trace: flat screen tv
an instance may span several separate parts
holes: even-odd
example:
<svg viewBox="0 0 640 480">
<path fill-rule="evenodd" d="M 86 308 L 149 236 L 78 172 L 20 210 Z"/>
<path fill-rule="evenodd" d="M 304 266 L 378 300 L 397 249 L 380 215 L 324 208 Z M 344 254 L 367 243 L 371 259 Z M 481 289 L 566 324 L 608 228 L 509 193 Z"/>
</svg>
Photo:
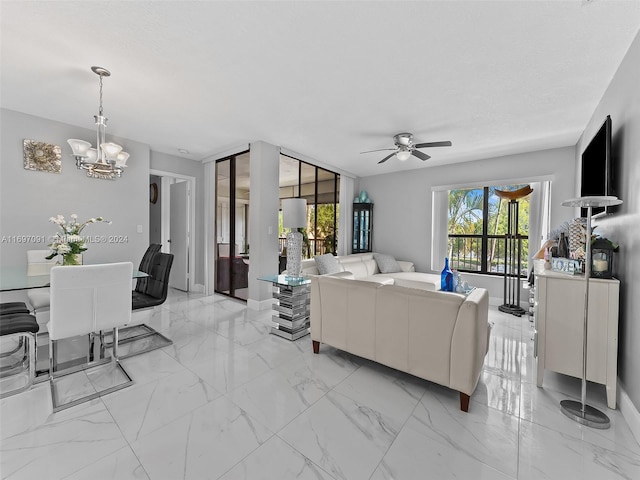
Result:
<svg viewBox="0 0 640 480">
<path fill-rule="evenodd" d="M 613 183 L 613 169 L 611 136 L 612 138 L 612 125 L 610 116 L 607 116 L 604 122 L 585 149 L 582 154 L 581 171 L 581 196 L 598 196 L 617 195 Z M 613 212 L 611 207 L 594 207 L 592 210 L 592 215 L 601 215 Z M 581 216 L 586 217 L 587 213 L 587 209 L 582 209 Z"/>
</svg>

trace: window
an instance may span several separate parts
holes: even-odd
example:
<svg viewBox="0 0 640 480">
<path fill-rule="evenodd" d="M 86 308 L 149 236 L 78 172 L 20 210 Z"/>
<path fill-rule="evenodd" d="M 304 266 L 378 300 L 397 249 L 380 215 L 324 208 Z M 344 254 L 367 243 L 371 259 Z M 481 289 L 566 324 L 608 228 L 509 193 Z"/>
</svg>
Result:
<svg viewBox="0 0 640 480">
<path fill-rule="evenodd" d="M 307 200 L 308 227 L 303 233 L 304 239 L 303 258 L 309 258 L 326 253 L 335 253 L 337 249 L 338 222 L 340 213 L 338 204 L 340 175 L 335 173 L 290 157 L 282 154 L 280 160 L 280 199 L 300 197 Z M 284 250 L 286 242 L 286 235 L 285 230 L 282 226 L 282 217 L 280 211 L 279 226 L 279 232 L 280 252 Z"/>
<path fill-rule="evenodd" d="M 508 185 L 452 190 L 448 191 L 448 254 L 451 267 L 460 271 L 493 274 L 503 274 L 505 270 L 505 236 L 508 226 L 508 204 L 506 200 L 502 200 L 495 194 L 495 190 L 517 190 L 525 185 Z M 528 267 L 529 209 L 530 205 L 529 196 L 518 200 L 518 241 L 521 246 L 521 275 L 526 275 Z"/>
</svg>

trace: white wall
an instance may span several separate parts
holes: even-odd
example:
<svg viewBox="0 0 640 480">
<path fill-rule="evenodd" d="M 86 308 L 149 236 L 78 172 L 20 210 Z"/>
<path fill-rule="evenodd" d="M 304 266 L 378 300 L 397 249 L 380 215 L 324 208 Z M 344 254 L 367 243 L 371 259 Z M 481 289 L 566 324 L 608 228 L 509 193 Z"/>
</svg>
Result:
<svg viewBox="0 0 640 480">
<path fill-rule="evenodd" d="M 0 109 L 1 136 L 0 189 L 0 235 L 4 240 L 0 247 L 0 262 L 3 267 L 22 266 L 26 263 L 26 251 L 30 249 L 46 249 L 49 241 L 45 239 L 23 243 L 13 243 L 12 239 L 28 236 L 50 237 L 60 229 L 47 220 L 60 213 L 66 217 L 73 213 L 78 214 L 80 220 L 101 216 L 112 221 L 111 225 L 99 223 L 88 226 L 82 233 L 93 236 L 106 236 L 106 243 L 91 244 L 84 256 L 85 263 L 131 261 L 137 266 L 148 245 L 149 149 L 147 145 L 121 138 L 112 137 L 107 130 L 107 137 L 123 146 L 130 155 L 123 177 L 113 181 L 88 178 L 85 172 L 77 169 L 66 139 L 77 138 L 95 143 L 95 130 L 81 128 L 5 109 Z M 23 168 L 23 138 L 55 144 L 62 147 L 62 172 L 58 174 L 32 171 Z M 136 232 L 140 224 L 142 233 Z M 91 124 L 90 115 L 86 123 Z"/>
<path fill-rule="evenodd" d="M 192 251 L 195 255 L 195 276 L 191 283 L 204 284 L 204 194 L 204 167 L 202 162 L 192 160 L 163 153 L 152 151 L 150 155 L 150 168 L 155 170 L 174 173 L 189 176 L 196 178 L 195 211 L 195 221 Z"/>
<path fill-rule="evenodd" d="M 373 228 L 373 250 L 391 254 L 397 258 L 414 262 L 418 271 L 431 272 L 432 226 L 432 188 L 448 185 L 470 185 L 525 182 L 547 179 L 552 181 L 551 203 L 552 207 L 551 225 L 556 226 L 573 217 L 575 213 L 572 209 L 560 206 L 562 201 L 574 196 L 575 178 L 575 148 L 567 147 L 442 166 L 430 167 L 397 173 L 359 178 L 357 191 L 366 190 L 374 203 Z M 491 298 L 503 298 L 503 279 L 498 277 L 464 274 L 464 278 L 474 285 L 489 289 Z M 532 238 L 531 249 L 538 247 Z"/>
<path fill-rule="evenodd" d="M 617 276 L 620 280 L 620 300 L 618 374 L 624 388 L 636 409 L 640 410 L 640 306 L 640 205 L 640 113 L 640 33 L 634 41 L 603 97 L 593 114 L 577 146 L 575 162 L 576 170 L 580 170 L 580 158 L 582 152 L 604 120 L 607 115 L 611 115 L 613 131 L 612 140 L 614 155 L 621 168 L 620 175 L 619 196 L 624 202 L 619 213 L 593 221 L 597 227 L 596 232 L 619 243 L 621 247 L 616 259 Z"/>
<path fill-rule="evenodd" d="M 278 222 L 279 200 L 279 170 L 280 148 L 262 141 L 250 143 L 250 172 L 251 212 L 249 223 L 249 240 L 251 256 L 249 271 L 249 291 L 248 306 L 253 309 L 271 308 L 271 284 L 256 279 L 261 276 L 271 275 L 278 271 Z"/>
</svg>

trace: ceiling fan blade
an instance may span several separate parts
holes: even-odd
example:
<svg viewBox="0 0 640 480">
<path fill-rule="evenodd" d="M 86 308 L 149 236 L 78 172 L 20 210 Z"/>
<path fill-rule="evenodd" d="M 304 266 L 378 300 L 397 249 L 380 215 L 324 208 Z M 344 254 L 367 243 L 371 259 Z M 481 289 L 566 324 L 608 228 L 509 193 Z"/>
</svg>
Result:
<svg viewBox="0 0 640 480">
<path fill-rule="evenodd" d="M 391 150 L 395 151 L 397 149 L 393 148 L 389 148 L 385 149 L 381 149 L 368 151 L 360 152 L 360 154 L 376 152 L 381 151 L 391 151 Z"/>
<path fill-rule="evenodd" d="M 427 159 L 431 158 L 430 156 L 424 153 L 417 150 L 413 150 L 412 149 L 411 154 L 424 161 L 429 160 Z"/>
<path fill-rule="evenodd" d="M 439 142 L 431 142 L 416 144 L 413 146 L 416 148 L 437 147 L 452 146 L 452 142 L 450 141 L 441 141 Z"/>
<path fill-rule="evenodd" d="M 395 155 L 395 152 L 391 154 L 384 158 L 380 161 L 379 160 L 378 164 L 381 164 L 385 162 L 389 159 Z"/>
</svg>

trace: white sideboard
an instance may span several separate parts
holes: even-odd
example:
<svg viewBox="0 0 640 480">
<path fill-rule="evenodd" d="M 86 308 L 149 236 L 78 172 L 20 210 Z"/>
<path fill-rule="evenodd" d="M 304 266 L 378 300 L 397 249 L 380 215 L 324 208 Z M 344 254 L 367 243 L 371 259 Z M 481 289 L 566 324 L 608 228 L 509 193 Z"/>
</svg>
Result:
<svg viewBox="0 0 640 480">
<path fill-rule="evenodd" d="M 582 353 L 584 316 L 585 280 L 583 276 L 573 276 L 546 270 L 535 274 L 535 309 L 534 318 L 537 361 L 537 386 L 542 387 L 545 369 L 582 379 Z M 600 279 L 590 278 L 589 284 L 588 325 L 587 350 L 587 380 L 593 382 L 606 385 L 608 408 L 616 409 L 616 403 L 619 291 L 619 281 L 615 279 Z"/>
</svg>

